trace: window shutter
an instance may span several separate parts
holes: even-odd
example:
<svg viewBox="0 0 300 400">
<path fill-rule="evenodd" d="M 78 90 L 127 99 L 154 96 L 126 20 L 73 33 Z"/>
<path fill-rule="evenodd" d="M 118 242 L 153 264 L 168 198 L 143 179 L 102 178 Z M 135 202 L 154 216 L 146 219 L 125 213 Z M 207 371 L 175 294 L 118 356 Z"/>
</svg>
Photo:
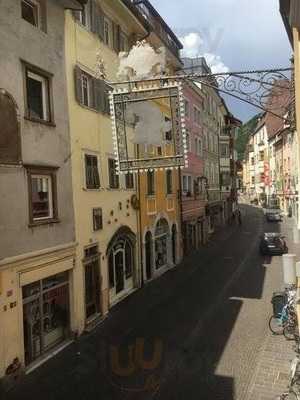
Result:
<svg viewBox="0 0 300 400">
<path fill-rule="evenodd" d="M 102 9 L 99 4 L 98 7 L 98 14 L 97 18 L 98 26 L 97 28 L 98 34 L 101 40 L 104 41 L 104 14 Z"/>
<path fill-rule="evenodd" d="M 104 97 L 104 113 L 110 114 L 110 106 L 109 97 L 109 93 L 111 89 L 107 84 L 105 84 Z"/>
<path fill-rule="evenodd" d="M 91 26 L 91 30 L 93 33 L 97 33 L 97 5 L 95 0 L 90 0 L 90 16 Z"/>
<path fill-rule="evenodd" d="M 113 29 L 113 45 L 114 49 L 118 54 L 120 51 L 120 26 L 116 24 L 114 22 L 112 23 Z"/>
<path fill-rule="evenodd" d="M 104 80 L 96 79 L 93 80 L 94 96 L 94 107 L 97 111 L 105 113 L 110 114 L 109 96 L 109 92 L 110 88 L 105 82 Z"/>
<path fill-rule="evenodd" d="M 80 68 L 76 65 L 74 69 L 75 85 L 75 96 L 78 103 L 81 104 L 83 103 L 82 94 L 82 72 Z"/>
</svg>

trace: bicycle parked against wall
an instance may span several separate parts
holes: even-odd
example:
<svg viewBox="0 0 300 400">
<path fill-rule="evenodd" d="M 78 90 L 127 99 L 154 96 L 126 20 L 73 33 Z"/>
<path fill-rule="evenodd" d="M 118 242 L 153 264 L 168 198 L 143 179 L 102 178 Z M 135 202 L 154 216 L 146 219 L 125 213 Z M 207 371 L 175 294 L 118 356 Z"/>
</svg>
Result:
<svg viewBox="0 0 300 400">
<path fill-rule="evenodd" d="M 272 300 L 273 310 L 273 314 L 269 320 L 269 327 L 272 333 L 278 335 L 282 334 L 289 340 L 293 340 L 297 331 L 297 318 L 295 310 L 295 290 L 287 290 L 284 292 L 278 292 L 273 294 Z"/>
</svg>

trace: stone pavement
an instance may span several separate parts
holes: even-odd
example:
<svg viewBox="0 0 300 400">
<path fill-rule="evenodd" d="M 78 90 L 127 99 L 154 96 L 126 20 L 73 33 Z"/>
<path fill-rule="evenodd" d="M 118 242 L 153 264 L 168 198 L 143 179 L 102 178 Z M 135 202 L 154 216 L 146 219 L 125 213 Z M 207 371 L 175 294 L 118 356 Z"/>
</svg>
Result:
<svg viewBox="0 0 300 400">
<path fill-rule="evenodd" d="M 293 342 L 288 341 L 282 336 L 272 335 L 270 332 L 267 336 L 260 353 L 258 365 L 257 365 L 248 394 L 247 400 L 274 400 L 279 395 L 286 391 L 289 383 L 289 375 L 291 362 L 295 355 L 293 348 Z"/>
<path fill-rule="evenodd" d="M 248 393 L 247 400 L 272 400 L 287 390 L 289 382 L 289 378 L 291 362 L 295 356 L 294 347 L 295 345 L 293 341 L 288 341 L 282 336 L 278 336 L 274 335 L 269 331 L 261 349 L 257 364 Z M 281 226 L 282 233 L 286 236 L 290 253 L 297 254 L 297 259 L 300 260 L 300 245 L 293 243 L 293 225 L 292 220 L 285 218 L 284 222 Z"/>
</svg>

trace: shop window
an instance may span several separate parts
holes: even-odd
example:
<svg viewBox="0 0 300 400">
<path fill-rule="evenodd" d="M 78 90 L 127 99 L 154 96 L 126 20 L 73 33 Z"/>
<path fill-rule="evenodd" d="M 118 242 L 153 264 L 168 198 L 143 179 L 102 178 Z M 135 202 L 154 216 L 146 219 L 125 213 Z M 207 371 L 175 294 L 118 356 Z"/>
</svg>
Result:
<svg viewBox="0 0 300 400">
<path fill-rule="evenodd" d="M 85 182 L 87 190 L 88 189 L 99 189 L 100 187 L 100 180 L 98 166 L 98 156 L 89 154 L 85 154 L 85 176 L 86 182 Z"/>
<path fill-rule="evenodd" d="M 116 161 L 113 159 L 108 159 L 109 178 L 109 187 L 112 189 L 118 189 L 119 187 L 119 175 L 117 175 L 116 168 Z"/>
<path fill-rule="evenodd" d="M 50 102 L 51 97 L 50 84 L 50 80 L 49 75 L 43 74 L 39 72 L 33 67 L 25 66 L 25 89 L 26 93 L 25 100 L 26 117 L 38 121 L 53 122 L 53 117 L 51 113 Z"/>
<path fill-rule="evenodd" d="M 168 242 L 170 238 L 169 231 L 169 227 L 167 221 L 164 219 L 162 219 L 158 221 L 155 231 L 155 263 L 156 269 L 160 269 L 168 264 Z"/>
<path fill-rule="evenodd" d="M 103 229 L 103 223 L 102 212 L 102 208 L 94 208 L 93 211 L 93 230 L 96 231 Z"/>
<path fill-rule="evenodd" d="M 134 263 L 134 247 L 133 242 L 130 237 L 124 236 L 120 236 L 113 242 L 112 246 L 109 251 L 108 261 L 109 277 L 110 289 L 114 289 L 117 294 L 121 292 L 125 289 L 127 280 L 132 279 Z"/>
<path fill-rule="evenodd" d="M 173 193 L 172 176 L 172 172 L 171 170 L 167 170 L 166 173 L 166 184 L 167 194 L 171 194 Z"/>
<path fill-rule="evenodd" d="M 147 174 L 147 194 L 150 195 L 154 195 L 155 193 L 155 172 L 153 171 L 148 171 Z"/>
<path fill-rule="evenodd" d="M 70 332 L 69 325 L 69 279 L 68 272 L 64 272 L 27 285 L 22 288 L 23 298 L 23 322 L 24 336 L 25 364 L 27 365 L 31 363 L 48 351 L 59 344 L 68 337 Z"/>
<path fill-rule="evenodd" d="M 56 178 L 55 169 L 44 168 L 38 169 L 29 167 L 28 172 L 29 202 L 29 207 L 30 223 L 35 224 L 46 222 L 50 222 L 57 219 L 57 211 Z"/>
</svg>

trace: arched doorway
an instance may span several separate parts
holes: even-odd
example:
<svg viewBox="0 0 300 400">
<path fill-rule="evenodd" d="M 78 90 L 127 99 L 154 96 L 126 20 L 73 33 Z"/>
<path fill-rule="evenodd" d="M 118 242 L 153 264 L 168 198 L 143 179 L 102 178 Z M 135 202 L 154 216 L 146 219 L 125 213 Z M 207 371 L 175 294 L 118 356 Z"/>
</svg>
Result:
<svg viewBox="0 0 300 400">
<path fill-rule="evenodd" d="M 175 223 L 172 227 L 172 258 L 173 264 L 176 264 L 177 258 L 176 250 L 177 248 L 177 229 Z"/>
<path fill-rule="evenodd" d="M 107 252 L 108 256 L 108 268 L 110 292 L 110 301 L 115 302 L 121 297 L 130 292 L 134 287 L 135 257 L 135 235 L 128 227 L 122 227 L 113 237 L 110 242 Z"/>
<path fill-rule="evenodd" d="M 168 223 L 166 219 L 162 218 L 157 223 L 155 231 L 155 266 L 157 270 L 161 268 L 166 267 L 168 264 L 168 256 L 169 250 L 168 252 L 170 238 L 170 234 L 169 227 Z"/>
<path fill-rule="evenodd" d="M 146 279 L 148 280 L 152 278 L 153 255 L 153 243 L 152 236 L 151 232 L 148 231 L 146 234 L 145 239 L 145 257 L 146 275 Z"/>
</svg>

